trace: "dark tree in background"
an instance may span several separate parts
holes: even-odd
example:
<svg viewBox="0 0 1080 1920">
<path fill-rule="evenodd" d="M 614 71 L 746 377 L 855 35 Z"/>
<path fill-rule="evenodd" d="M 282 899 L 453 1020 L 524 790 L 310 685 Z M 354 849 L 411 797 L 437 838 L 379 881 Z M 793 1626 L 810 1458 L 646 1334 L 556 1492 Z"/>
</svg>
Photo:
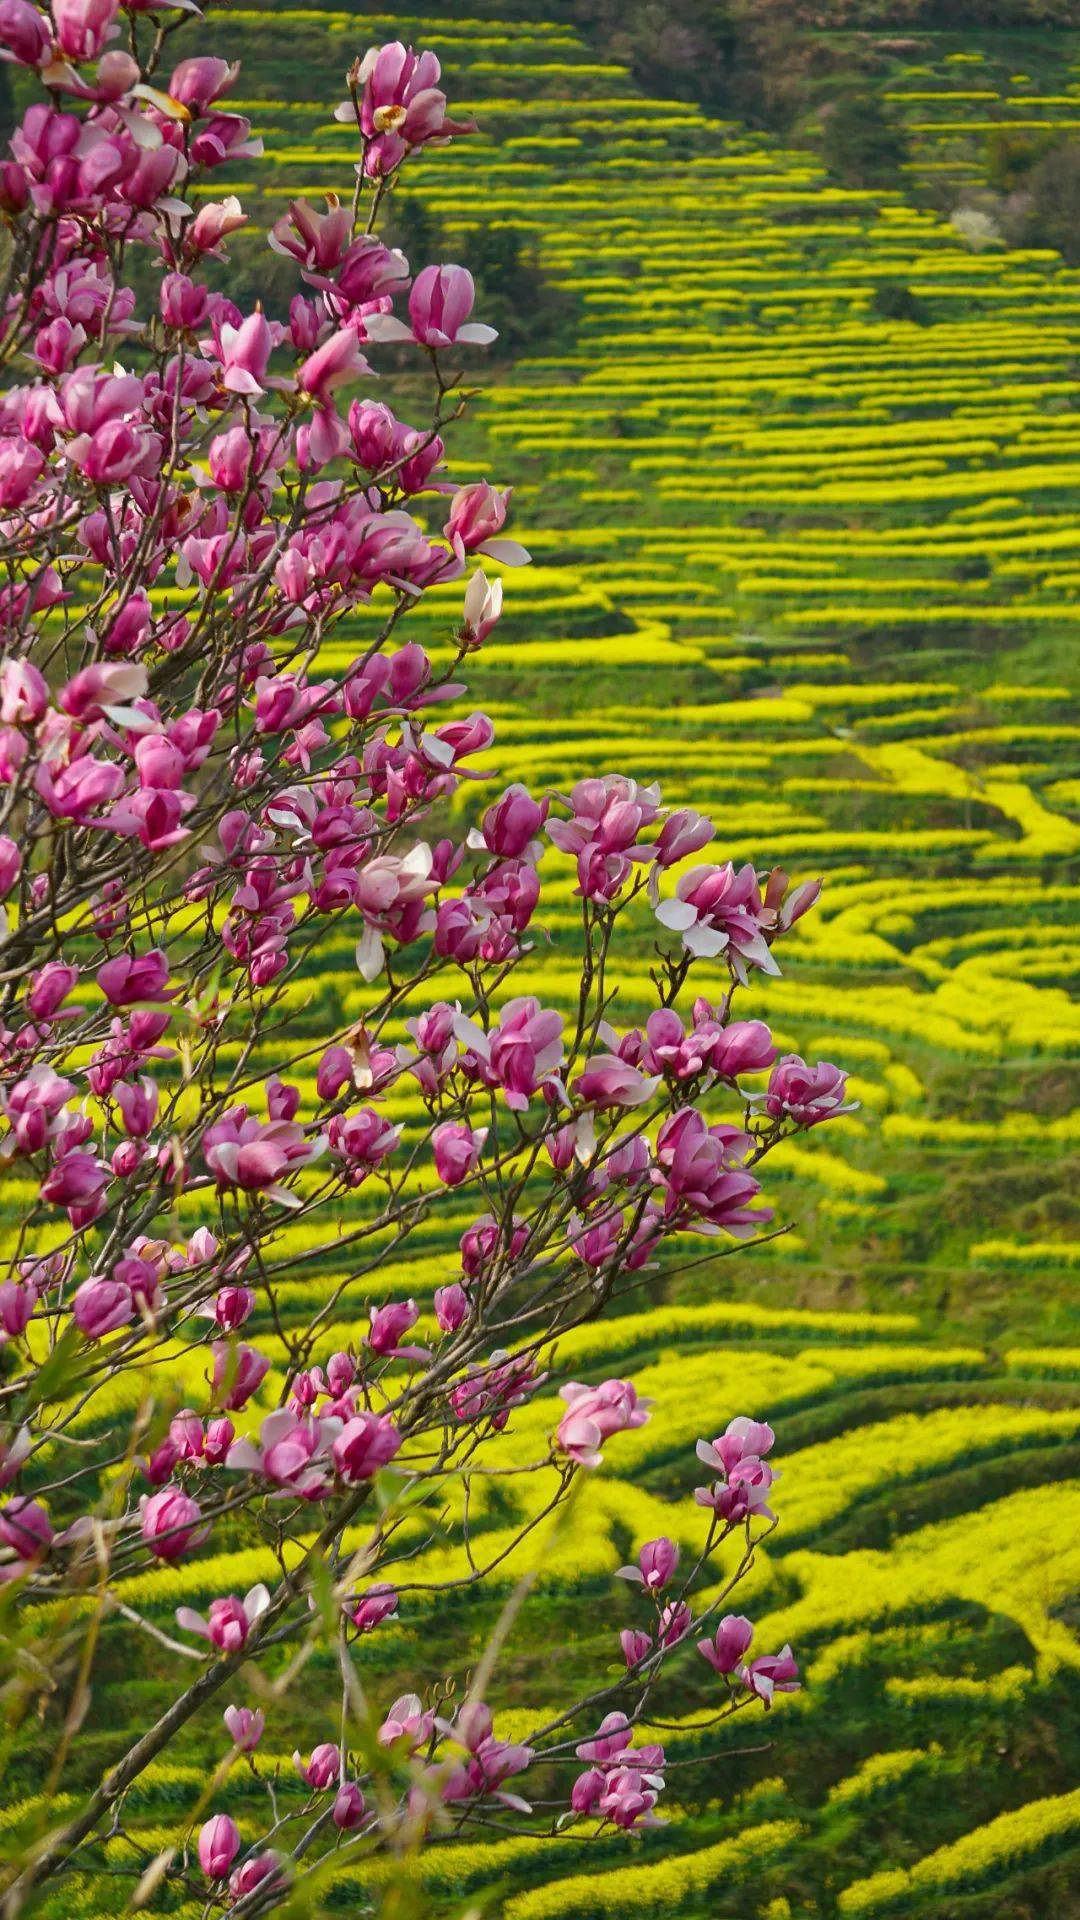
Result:
<svg viewBox="0 0 1080 1920">
<path fill-rule="evenodd" d="M 1080 265 L 1080 141 L 1070 140 L 1047 152 L 1037 161 L 1028 178 L 1026 189 L 1028 204 L 1025 226 L 1026 237 L 1039 246 L 1055 248 L 1071 266 Z"/>
<path fill-rule="evenodd" d="M 828 172 L 845 184 L 856 186 L 894 186 L 909 154 L 906 132 L 896 115 L 873 89 L 857 84 L 845 88 L 822 109 L 821 151 Z"/>
</svg>

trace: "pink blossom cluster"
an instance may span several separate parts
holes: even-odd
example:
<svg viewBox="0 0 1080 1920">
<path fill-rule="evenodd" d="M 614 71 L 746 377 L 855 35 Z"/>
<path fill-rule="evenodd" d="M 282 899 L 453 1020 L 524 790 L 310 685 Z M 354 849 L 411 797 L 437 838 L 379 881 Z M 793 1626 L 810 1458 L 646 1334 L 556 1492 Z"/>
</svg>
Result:
<svg viewBox="0 0 1080 1920">
<path fill-rule="evenodd" d="M 767 1521 L 770 1532 L 777 1519 L 764 1500 L 777 1475 L 763 1458 L 775 1443 L 769 1424 L 738 1415 L 716 1440 L 697 1442 L 697 1457 L 721 1476 L 712 1487 L 695 1489 L 694 1500 L 712 1515 L 705 1546 L 689 1576 L 680 1583 L 681 1549 L 668 1535 L 644 1542 L 635 1562 L 619 1569 L 619 1577 L 638 1588 L 653 1610 L 652 1631 L 637 1626 L 621 1630 L 620 1645 L 629 1674 L 657 1673 L 669 1652 L 706 1626 L 708 1633 L 696 1641 L 697 1650 L 710 1667 L 730 1683 L 736 1707 L 742 1703 L 740 1689 L 771 1707 L 775 1693 L 796 1691 L 799 1672 L 788 1645 L 778 1655 L 747 1658 L 755 1630 L 745 1616 L 726 1614 L 715 1623 L 710 1610 L 695 1619 L 691 1582 L 718 1544 L 737 1531 L 754 1542 L 753 1522 Z"/>
<path fill-rule="evenodd" d="M 0 1283 L 0 1577 L 41 1625 L 34 1672 L 74 1691 L 67 1724 L 97 1733 L 92 1619 L 147 1657 L 169 1703 L 92 1793 L 47 1776 L 56 1821 L 27 1851 L 12 1908 L 110 1832 L 130 1783 L 175 1744 L 202 1705 L 332 1637 L 342 1693 L 309 1703 L 325 1736 L 298 1758 L 279 1819 L 273 1768 L 259 1831 L 216 1809 L 169 1854 L 245 1913 L 275 1905 L 309 1849 L 400 1850 L 472 1819 L 548 1821 L 549 1794 L 509 1784 L 551 1761 L 560 1742 L 503 1738 L 464 1674 L 407 1684 L 369 1723 L 353 1660 L 367 1634 L 389 1646 L 417 1622 L 408 1515 L 443 1513 L 468 1565 L 460 1487 L 495 1484 L 525 1406 L 543 1401 L 545 1441 L 531 1467 L 552 1513 L 651 1417 L 631 1379 L 566 1380 L 558 1340 L 630 1292 L 688 1235 L 761 1236 L 771 1222 L 756 1169 L 781 1138 L 849 1111 L 842 1070 L 784 1055 L 737 995 L 777 969 L 774 948 L 815 901 L 819 884 L 722 862 L 688 866 L 714 839 L 711 822 L 624 775 L 589 774 L 567 796 L 493 778 L 494 725 L 457 676 L 503 617 L 503 573 L 530 558 L 508 531 L 512 490 L 452 464 L 464 366 L 493 338 L 464 265 L 410 262 L 379 235 L 388 193 L 415 155 L 473 130 L 450 113 L 436 56 L 392 41 L 352 63 L 338 121 L 356 131 L 352 194 L 289 204 L 268 236 L 297 289 L 280 315 L 219 291 L 245 211 L 211 176 L 262 151 L 258 133 L 228 104 L 239 70 L 221 57 L 171 58 L 188 9 L 99 0 L 1 0 L 0 55 L 41 84 L 0 162 L 0 212 L 10 245 L 0 349 L 11 373 L 0 400 L 0 1160 L 27 1199 L 15 1249 Z M 633 1741 L 634 1703 L 573 1748 L 586 1768 L 555 1814 L 648 1827 L 663 1784 L 663 1751 Z M 708 1543 L 771 1519 L 768 1427 L 740 1420 L 706 1445 Z M 638 1556 L 654 1630 L 632 1629 L 625 1686 L 704 1632 L 725 1663 L 744 1629 L 695 1614 L 666 1540 Z M 567 881 L 581 904 L 576 994 L 553 1006 L 516 974 L 551 933 Z M 629 929 L 658 947 L 655 1004 L 616 1023 L 617 946 Z M 270 1685 L 224 1710 L 230 1750 L 259 1781 L 260 1744 L 279 1697 Z M 747 1660 L 748 1639 L 732 1664 L 735 1706 L 794 1684 L 790 1654 Z M 410 616 L 433 586 L 461 596 L 439 648 L 411 639 Z M 397 1269 L 430 1239 L 451 1251 L 430 1299 Z M 348 1019 L 317 979 L 331 946 L 356 964 Z M 403 362 L 410 418 L 379 395 Z M 260 1563 L 243 1581 L 222 1571 L 236 1552 Z M 198 1605 L 174 1606 L 180 1567 Z"/>
<path fill-rule="evenodd" d="M 509 1782 L 526 1773 L 539 1774 L 569 1748 L 583 1767 L 572 1782 L 564 1821 L 585 1818 L 631 1832 L 664 1824 L 656 1809 L 666 1785 L 664 1747 L 638 1735 L 646 1701 L 691 1645 L 726 1685 L 728 1714 L 758 1700 L 768 1711 L 778 1694 L 797 1691 L 800 1674 L 788 1645 L 775 1655 L 750 1655 L 755 1629 L 743 1615 L 723 1614 L 710 1602 L 696 1615 L 695 1584 L 708 1577 L 711 1553 L 733 1531 L 756 1543 L 751 1523 L 758 1515 L 776 1523 L 760 1505 L 713 1518 L 704 1546 L 680 1579 L 681 1550 L 667 1535 L 643 1543 L 633 1564 L 619 1569 L 619 1577 L 638 1588 L 653 1612 L 653 1632 L 626 1628 L 620 1636 L 628 1674 L 608 1692 L 626 1695 L 629 1707 L 612 1707 L 586 1739 L 509 1741 L 496 1735 L 491 1709 L 470 1697 L 450 1718 L 413 1691 L 393 1700 L 377 1727 L 377 1746 L 411 1768 L 406 1802 L 413 1819 L 425 1828 L 438 1806 L 467 1809 L 475 1804 L 530 1815 L 534 1804 Z M 371 1831 L 369 1772 L 361 1759 L 329 1740 L 293 1757 L 294 1772 L 317 1807 L 324 1799 L 339 1832 Z M 559 1428 L 558 1446 L 584 1466 L 599 1464 L 594 1445 L 601 1435 L 641 1425 L 648 1415 L 630 1383 L 612 1380 L 593 1390 L 579 1385 L 563 1390 L 569 1408 Z M 209 1621 L 182 1607 L 178 1623 L 224 1651 L 245 1646 L 251 1624 L 267 1605 L 266 1589 L 258 1587 L 243 1600 L 231 1596 L 211 1602 Z M 240 1870 L 246 1881 L 232 1873 L 243 1843 L 232 1818 L 217 1813 L 201 1828 L 198 1851 L 203 1872 L 211 1882 L 233 1874 L 233 1894 L 269 1859 L 280 1873 L 280 1858 L 257 1848 Z M 699 1442 L 699 1455 L 726 1461 L 728 1476 L 772 1448 L 773 1434 L 766 1424 L 740 1416 L 731 1421 L 715 1443 Z M 397 1614 L 399 1595 L 390 1587 L 373 1586 L 346 1606 L 346 1617 L 362 1634 Z M 236 1750 L 252 1754 L 266 1730 L 262 1714 L 230 1706 L 224 1720 Z"/>
</svg>

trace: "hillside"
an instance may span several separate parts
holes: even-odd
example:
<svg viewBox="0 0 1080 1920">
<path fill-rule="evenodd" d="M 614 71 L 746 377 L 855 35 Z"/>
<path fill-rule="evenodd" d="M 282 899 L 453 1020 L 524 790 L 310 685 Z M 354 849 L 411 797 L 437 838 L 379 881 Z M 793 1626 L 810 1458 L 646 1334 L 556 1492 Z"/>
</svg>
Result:
<svg viewBox="0 0 1080 1920">
<path fill-rule="evenodd" d="M 349 131 L 329 121 L 347 62 L 372 39 L 397 33 L 438 49 L 456 106 L 474 109 L 483 131 L 415 170 L 450 259 L 507 230 L 535 261 L 558 327 L 492 379 L 468 441 L 476 473 L 515 484 L 515 524 L 536 562 L 508 583 L 508 615 L 469 683 L 498 724 L 500 773 L 561 788 L 601 767 L 663 782 L 666 801 L 698 806 L 716 822 L 718 854 L 827 876 L 823 903 L 791 943 L 790 976 L 753 995 L 784 1043 L 852 1066 L 860 1109 L 812 1144 L 780 1149 L 767 1196 L 794 1230 L 762 1253 L 660 1275 L 653 1304 L 577 1335 L 561 1358 L 582 1373 L 631 1370 L 658 1418 L 622 1443 L 576 1509 L 573 1536 L 546 1543 L 507 1670 L 523 1713 L 559 1696 L 559 1667 L 610 1657 L 613 1619 L 594 1608 L 633 1533 L 680 1529 L 675 1460 L 714 1414 L 767 1413 L 779 1432 L 783 1526 L 756 1567 L 746 1601 L 763 1641 L 796 1644 L 809 1684 L 767 1722 L 719 1742 L 692 1719 L 668 1738 L 686 1811 L 664 1834 L 554 1848 L 510 1840 L 437 1850 L 417 1891 L 416 1913 L 456 1915 L 473 1894 L 510 1920 L 585 1920 L 626 1910 L 691 1919 L 1034 1919 L 1080 1913 L 1076 1597 L 1080 1576 L 1080 1340 L 1069 1308 L 1080 1249 L 1075 1223 L 1080 1119 L 1073 1102 L 1080 720 L 1071 691 L 1080 586 L 1079 273 L 1047 250 L 970 249 L 929 188 L 979 172 L 988 124 L 1080 123 L 1080 34 L 1052 42 L 1053 92 L 1008 72 L 1002 45 L 925 34 L 893 59 L 888 89 L 912 137 L 911 173 L 889 189 L 839 186 L 806 149 L 641 90 L 562 24 L 473 18 L 455 3 L 424 17 L 278 7 L 230 9 L 215 32 L 245 64 L 236 102 L 265 136 L 269 160 L 215 184 L 261 215 L 342 186 Z M 254 1549 L 155 1577 L 135 1602 L 168 1627 L 171 1610 L 258 1577 Z M 295 1001 L 298 1032 L 362 1013 L 367 996 L 343 939 Z M 189 1766 L 149 1773 L 126 1818 L 152 1845 L 156 1814 L 195 1798 L 217 1736 L 209 1725 L 193 1734 Z M 407 1611 L 371 1641 L 371 1689 L 423 1661 L 424 1621 Z M 429 1297 L 447 1273 L 445 1244 L 372 1274 L 372 1295 Z M 120 1728 L 155 1686 L 118 1638 L 107 1650 L 111 1723 Z M 563 1005 L 571 987 L 557 937 L 519 982 Z M 313 1261 L 296 1231 L 295 1309 L 333 1286 L 333 1257 Z M 490 1616 L 463 1598 L 437 1624 L 468 1660 Z M 439 592 L 431 593 L 415 633 L 439 652 Z M 628 1022 L 650 958 L 643 951 L 619 998 Z M 480 1539 L 508 1527 L 510 1497 L 479 1516 Z M 359 1890 L 342 1875 L 332 1910 L 356 1913 Z M 270 1728 L 268 1748 L 304 1743 L 292 1725 Z M 97 1884 L 78 1915 L 114 1911 Z M 105 1734 L 85 1744 L 94 1766 L 112 1752 Z"/>
<path fill-rule="evenodd" d="M 482 672 L 516 771 L 567 785 L 584 767 L 617 765 L 712 813 L 725 851 L 830 874 L 825 903 L 775 1004 L 862 1065 L 864 1114 L 845 1123 L 861 1179 L 803 1205 L 783 1297 L 804 1304 L 928 1304 L 944 1329 L 1057 1338 L 1068 1270 L 1065 1180 L 1054 1162 L 1076 1145 L 1063 1064 L 1072 1051 L 1069 863 L 1080 848 L 1072 642 L 1080 569 L 1073 500 L 1080 472 L 1075 349 L 1080 277 L 1047 252 L 969 251 L 947 220 L 912 206 L 906 193 L 832 186 L 806 155 L 669 101 L 645 99 L 563 28 L 412 22 L 438 46 L 483 131 L 415 175 L 448 243 L 466 255 L 477 231 L 506 226 L 536 246 L 546 279 L 573 303 L 569 348 L 519 360 L 482 406 L 476 467 L 515 480 L 517 520 L 539 563 L 513 582 L 509 616 Z M 391 27 L 389 16 L 237 12 L 227 26 L 246 59 L 245 104 L 265 130 L 271 165 L 230 183 L 251 202 L 260 177 L 271 201 L 333 188 L 348 135 L 322 116 L 344 48 Z M 892 94 L 909 102 L 923 170 L 968 162 L 994 92 L 996 123 L 1030 121 L 1044 101 L 967 84 L 980 56 L 948 46 L 897 68 Z M 1080 36 L 1049 111 L 1080 126 Z M 925 324 L 881 316 L 898 286 L 926 309 Z M 304 22 L 303 76 L 288 49 Z"/>
</svg>

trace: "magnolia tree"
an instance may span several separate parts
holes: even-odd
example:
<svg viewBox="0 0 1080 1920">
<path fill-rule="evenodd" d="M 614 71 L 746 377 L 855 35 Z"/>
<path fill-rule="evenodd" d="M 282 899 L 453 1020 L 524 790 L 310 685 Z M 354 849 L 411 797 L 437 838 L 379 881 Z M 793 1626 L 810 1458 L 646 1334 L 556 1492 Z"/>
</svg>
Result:
<svg viewBox="0 0 1080 1920">
<path fill-rule="evenodd" d="M 444 435 L 464 411 L 467 358 L 492 341 L 464 266 L 411 263 L 377 237 L 379 211 L 416 153 L 472 131 L 449 117 L 436 57 L 388 44 L 354 64 L 336 118 L 355 130 L 355 179 L 347 200 L 291 204 L 268 238 L 297 271 L 288 318 L 240 310 L 211 283 L 244 216 L 236 199 L 211 197 L 214 170 L 261 151 L 247 120 L 223 106 L 237 70 L 216 57 L 171 58 L 183 13 L 112 0 L 0 0 L 4 57 L 41 81 L 0 169 L 6 251 L 2 327 L 10 380 L 0 400 L 1 1149 L 11 1198 L 4 1242 L 0 1555 L 10 1662 L 4 1696 L 24 1813 L 8 1851 L 8 1916 L 122 1877 L 120 1905 L 191 1902 L 239 1916 L 314 1900 L 331 1875 L 493 1825 L 518 1832 L 655 1826 L 666 1764 L 648 1714 L 706 1682 L 721 1721 L 798 1684 L 792 1652 L 761 1647 L 726 1599 L 771 1525 L 768 1425 L 703 1408 L 697 1549 L 654 1538 L 621 1573 L 639 1589 L 640 1613 L 589 1690 L 503 1738 L 489 1704 L 510 1614 L 500 1615 L 478 1664 L 380 1699 L 365 1676 L 365 1636 L 429 1617 L 441 1587 L 409 1575 L 432 1503 L 461 1549 L 459 1587 L 485 1577 L 468 1510 L 503 1473 L 529 1476 L 520 1532 L 531 1532 L 649 1411 L 628 1379 L 565 1380 L 556 1339 L 637 1289 L 676 1235 L 763 1236 L 756 1165 L 781 1138 L 844 1110 L 844 1074 L 777 1054 L 765 1024 L 733 1015 L 733 1001 L 819 890 L 729 864 L 691 864 L 712 838 L 711 823 L 621 774 L 586 776 L 570 793 L 488 792 L 462 835 L 450 800 L 494 738 L 483 712 L 456 713 L 459 672 L 499 622 L 503 587 L 477 564 L 524 565 L 529 555 L 503 532 L 509 492 L 446 478 Z M 558 1009 L 513 987 L 541 932 L 547 871 L 577 900 L 573 996 Z M 131 1790 L 199 1734 L 221 1757 L 164 1840 L 130 1820 Z M 450 1212 L 444 1275 L 426 1315 L 371 1277 Z M 115 1726 L 98 1669 L 120 1640 L 146 1649 L 156 1702 L 144 1725 Z M 318 1031 L 320 942 L 355 943 L 362 1023 Z M 613 1026 L 618 940 L 652 950 L 653 1007 L 642 1027 Z M 462 597 L 437 665 L 404 628 L 426 589 L 460 580 Z M 266 1575 L 249 1592 L 214 1592 L 208 1562 L 245 1549 Z M 393 370 L 431 380 L 418 426 L 378 397 Z M 322 1734 L 287 1773 L 265 1757 L 300 1725 Z M 542 1444 L 515 1450 L 515 1411 L 539 1395 Z M 358 649 L 344 672 L 328 672 L 323 648 L 341 627 Z M 315 1283 L 297 1310 L 298 1244 Z M 723 987 L 694 998 L 695 963 Z"/>
</svg>

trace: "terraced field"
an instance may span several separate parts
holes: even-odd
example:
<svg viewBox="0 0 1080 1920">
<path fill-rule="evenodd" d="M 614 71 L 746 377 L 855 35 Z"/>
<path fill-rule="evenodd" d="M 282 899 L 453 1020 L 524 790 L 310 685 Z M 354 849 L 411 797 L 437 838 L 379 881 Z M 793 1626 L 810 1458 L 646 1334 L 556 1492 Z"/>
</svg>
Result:
<svg viewBox="0 0 1080 1920">
<path fill-rule="evenodd" d="M 864 1068 L 866 1115 L 846 1123 L 860 1174 L 820 1195 L 791 1258 L 799 1293 L 896 1286 L 920 1291 L 931 1268 L 935 1311 L 994 1315 L 1020 1285 L 1048 1332 L 1067 1254 L 1028 1293 L 1026 1241 L 1060 1239 L 1056 1200 L 1023 1220 L 994 1173 L 959 1221 L 941 1206 L 942 1189 L 976 1180 L 996 1145 L 1010 1166 L 1068 1148 L 1070 1129 L 1060 1068 L 1077 1028 L 1064 994 L 1075 968 L 1067 865 L 1080 847 L 1077 713 L 1067 700 L 1080 559 L 1074 504 L 1080 469 L 1075 360 L 1080 278 L 1047 253 L 969 253 L 948 224 L 895 194 L 832 187 L 806 156 L 670 101 L 646 99 L 560 27 L 460 20 L 410 22 L 437 44 L 484 133 L 417 171 L 424 198 L 464 254 L 479 218 L 534 235 L 547 276 L 573 296 L 580 317 L 572 353 L 518 364 L 484 405 L 477 468 L 516 479 L 518 518 L 539 563 L 514 581 L 506 636 L 484 661 L 482 687 L 500 721 L 499 768 L 563 786 L 592 765 L 663 777 L 666 791 L 713 813 L 724 850 L 830 873 L 826 902 L 776 1003 Z M 234 184 L 250 201 L 260 176 L 273 201 L 335 186 L 348 129 L 327 126 L 316 104 L 353 38 L 391 30 L 389 16 L 236 11 L 227 26 L 264 90 L 245 102 L 262 124 L 274 165 Z M 877 319 L 874 293 L 900 280 L 930 308 L 930 326 Z M 1080 37 L 1060 82 L 1080 118 Z M 303 102 L 287 49 L 304 34 Z M 867 1234 L 905 1243 L 867 1261 Z M 891 92 L 929 90 L 920 66 Z M 433 645 L 445 615 L 433 599 L 426 616 Z M 963 97 L 969 147 L 981 108 Z M 941 98 L 959 70 L 941 53 Z M 975 1303 L 966 1276 L 974 1258 L 982 1276 Z"/>
<path fill-rule="evenodd" d="M 937 36 L 920 36 L 917 51 L 897 62 L 882 97 L 901 112 L 910 142 L 911 172 L 916 187 L 946 180 L 951 186 L 980 185 L 985 177 L 987 143 L 1008 135 L 1025 142 L 1075 136 L 1080 130 L 1080 93 L 1076 87 L 1075 46 L 1054 35 L 1003 32 L 944 40 Z"/>
<path fill-rule="evenodd" d="M 1068 1312 L 1080 1241 L 1069 1229 L 1080 1133 L 1068 1072 L 1080 1042 L 1075 1005 L 1080 718 L 1069 696 L 1080 573 L 1079 275 L 1045 252 L 969 251 L 948 220 L 915 203 L 934 171 L 969 176 L 991 121 L 1080 121 L 1080 40 L 1058 39 L 1056 91 L 1040 94 L 977 48 L 923 36 L 889 85 L 914 134 L 913 173 L 891 192 L 840 189 L 802 152 L 678 102 L 647 97 L 560 24 L 468 18 L 456 4 L 422 20 L 271 7 L 230 10 L 221 43 L 244 60 L 243 103 L 265 135 L 271 163 L 226 183 L 255 208 L 340 187 L 349 134 L 328 121 L 344 65 L 368 41 L 403 29 L 441 54 L 455 105 L 474 107 L 484 130 L 415 175 L 461 259 L 478 224 L 506 223 L 535 241 L 546 277 L 570 296 L 577 322 L 567 350 L 517 361 L 482 403 L 470 450 L 478 473 L 516 481 L 517 524 L 537 563 L 509 587 L 510 614 L 471 683 L 500 726 L 499 774 L 560 787 L 599 767 L 664 781 L 665 797 L 709 812 L 722 854 L 828 876 L 823 905 L 793 940 L 789 974 L 757 999 L 782 1040 L 853 1066 L 862 1107 L 820 1140 L 778 1151 L 768 1197 L 795 1229 L 763 1254 L 663 1274 L 649 1308 L 579 1333 L 560 1356 L 578 1377 L 629 1369 L 657 1413 L 588 1485 L 569 1532 L 531 1547 L 539 1574 L 507 1667 L 525 1731 L 574 1671 L 612 1654 L 609 1574 L 634 1537 L 686 1528 L 686 1452 L 713 1414 L 768 1413 L 780 1435 L 782 1524 L 743 1602 L 769 1644 L 793 1640 L 809 1684 L 766 1723 L 718 1739 L 693 1717 L 667 1738 L 686 1811 L 661 1835 L 445 1847 L 425 1862 L 416 1913 L 492 1910 L 512 1920 L 581 1920 L 620 1912 L 697 1916 L 990 1916 L 1010 1920 L 1080 1913 L 1076 1596 L 1080 1581 L 1080 1345 Z M 151 1773 L 126 1815 L 150 1846 L 165 1816 L 196 1801 L 219 1741 L 210 1724 L 194 1735 L 189 1764 Z M 158 1618 L 259 1577 L 255 1553 L 155 1573 L 134 1601 Z M 343 942 L 296 1005 L 298 1031 L 362 1010 L 366 993 Z M 421 1603 L 370 1641 L 371 1691 L 425 1668 Z M 372 1295 L 429 1297 L 449 1273 L 443 1241 L 372 1275 Z M 569 999 L 569 891 L 528 981 L 555 1005 Z M 156 1684 L 118 1644 L 107 1656 L 116 1726 L 128 1721 Z M 334 1258 L 313 1258 L 296 1231 L 295 1311 L 333 1290 Z M 491 1615 L 466 1593 L 436 1623 L 469 1657 Z M 881 289 L 900 284 L 925 308 L 926 325 L 884 318 Z M 515 1512 L 506 1502 L 477 1517 L 478 1537 L 495 1551 Z M 433 592 L 415 633 L 438 651 L 440 611 Z M 623 1018 L 633 1015 L 648 956 L 622 981 Z M 518 1416 L 523 1456 L 541 1433 L 541 1407 Z M 99 1885 L 63 1913 L 111 1912 Z M 359 1889 L 341 1877 L 331 1907 L 352 1913 Z M 91 1768 L 111 1754 L 110 1736 L 86 1747 Z"/>
</svg>

